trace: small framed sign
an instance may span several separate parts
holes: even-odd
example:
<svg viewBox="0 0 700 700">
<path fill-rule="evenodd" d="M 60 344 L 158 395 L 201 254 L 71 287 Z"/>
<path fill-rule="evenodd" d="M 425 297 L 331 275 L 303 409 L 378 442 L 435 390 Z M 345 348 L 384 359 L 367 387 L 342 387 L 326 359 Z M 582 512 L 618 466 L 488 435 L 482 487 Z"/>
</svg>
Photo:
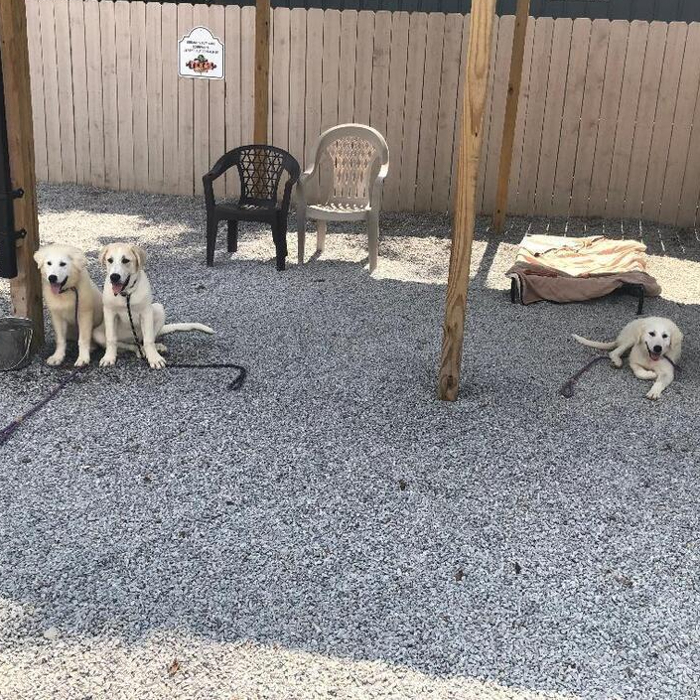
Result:
<svg viewBox="0 0 700 700">
<path fill-rule="evenodd" d="M 210 32 L 207 28 L 199 26 L 194 28 L 189 34 L 184 36 L 178 43 L 178 55 L 179 77 L 186 77 L 212 79 L 224 79 L 224 44 Z"/>
</svg>

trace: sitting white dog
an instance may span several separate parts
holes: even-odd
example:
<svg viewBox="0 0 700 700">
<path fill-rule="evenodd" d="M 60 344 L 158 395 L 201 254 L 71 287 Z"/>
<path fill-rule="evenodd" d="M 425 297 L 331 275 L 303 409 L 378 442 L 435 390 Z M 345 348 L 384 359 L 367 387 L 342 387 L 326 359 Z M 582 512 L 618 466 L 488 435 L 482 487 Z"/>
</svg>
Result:
<svg viewBox="0 0 700 700">
<path fill-rule="evenodd" d="M 137 245 L 116 243 L 106 246 L 100 253 L 99 260 L 105 267 L 107 272 L 102 295 L 104 306 L 104 327 L 97 328 L 93 334 L 94 341 L 105 347 L 106 351 L 100 362 L 100 366 L 115 365 L 118 347 L 134 343 L 142 345 L 144 355 L 153 369 L 165 368 L 166 362 L 160 353 L 166 350 L 164 346 L 155 343 L 157 338 L 167 333 L 196 330 L 210 334 L 215 333 L 210 327 L 197 323 L 187 323 L 165 324 L 165 313 L 162 305 L 153 301 L 152 289 L 144 268 L 146 257 L 145 252 Z M 131 322 L 137 335 L 136 340 L 131 326 Z"/>
<path fill-rule="evenodd" d="M 586 346 L 609 351 L 609 356 L 614 366 L 620 368 L 623 363 L 622 356 L 630 350 L 629 361 L 630 367 L 637 378 L 647 380 L 655 380 L 646 397 L 652 400 L 658 399 L 665 388 L 671 384 L 681 355 L 683 335 L 675 323 L 668 318 L 652 317 L 634 320 L 625 326 L 614 342 L 601 342 L 589 340 L 574 334 L 574 339 Z"/>
<path fill-rule="evenodd" d="M 51 317 L 56 339 L 55 352 L 47 359 L 47 363 L 53 366 L 60 365 L 65 359 L 67 339 L 77 339 L 79 352 L 75 367 L 87 366 L 90 361 L 91 339 L 94 328 L 102 323 L 103 317 L 102 299 L 99 291 L 86 269 L 86 258 L 82 251 L 72 246 L 54 244 L 41 247 L 33 256 L 41 272 L 43 296 Z M 76 303 L 77 305 L 77 328 L 76 325 Z"/>
</svg>

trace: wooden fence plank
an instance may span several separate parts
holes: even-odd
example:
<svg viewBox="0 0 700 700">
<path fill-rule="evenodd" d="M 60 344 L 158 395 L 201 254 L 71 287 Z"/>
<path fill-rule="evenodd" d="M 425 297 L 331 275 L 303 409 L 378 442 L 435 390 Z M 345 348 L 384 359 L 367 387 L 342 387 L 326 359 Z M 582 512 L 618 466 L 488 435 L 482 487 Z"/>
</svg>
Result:
<svg viewBox="0 0 700 700">
<path fill-rule="evenodd" d="M 133 110 L 132 115 L 134 175 L 134 186 L 136 190 L 143 191 L 148 190 L 149 174 L 149 136 L 147 74 L 146 29 L 146 4 L 142 2 L 132 2 L 130 6 L 131 44 L 131 71 Z M 160 40 L 160 36 L 149 38 L 149 41 Z"/>
<path fill-rule="evenodd" d="M 305 140 L 305 110 L 306 88 L 306 38 L 307 10 L 300 8 L 291 9 L 290 24 L 290 56 L 289 79 L 289 105 L 288 136 L 289 150 L 303 168 Z"/>
<path fill-rule="evenodd" d="M 665 180 L 659 220 L 663 223 L 689 226 L 694 224 L 700 184 L 700 160 L 697 156 L 700 151 L 700 93 L 698 89 L 700 85 L 700 62 L 696 59 L 700 53 L 700 22 L 689 25 L 685 55 L 678 96 L 678 103 L 669 153 L 669 160 Z"/>
<path fill-rule="evenodd" d="M 581 112 L 585 98 L 586 68 L 588 63 L 592 24 L 590 19 L 575 19 L 571 37 L 571 52 L 569 56 L 569 69 L 566 85 L 566 94 L 564 98 L 564 111 L 559 138 L 560 142 L 554 178 L 554 187 L 551 204 L 546 211 L 552 216 L 566 216 L 569 212 L 576 161 L 576 155 L 581 129 Z"/>
<path fill-rule="evenodd" d="M 341 24 L 341 13 L 336 10 L 326 10 L 324 15 L 323 51 L 322 64 L 322 83 L 321 128 L 322 132 L 338 124 L 339 94 L 339 72 Z"/>
<path fill-rule="evenodd" d="M 225 152 L 242 145 L 241 126 L 242 95 L 241 90 L 241 48 L 242 44 L 241 29 L 241 7 L 233 5 L 228 5 L 224 7 L 225 19 L 225 47 L 226 56 L 225 77 L 223 84 L 225 91 Z M 225 191 L 227 197 L 236 197 L 239 193 L 240 187 L 237 173 L 228 172 L 225 177 Z M 214 153 L 212 152 L 212 165 L 214 161 Z"/>
<path fill-rule="evenodd" d="M 353 122 L 365 124 L 370 124 L 370 110 L 371 84 L 373 61 L 373 51 L 375 24 L 375 13 L 366 11 L 360 11 L 357 18 L 357 40 L 354 85 L 354 113 Z"/>
<path fill-rule="evenodd" d="M 91 182 L 90 171 L 90 156 L 87 69 L 87 61 L 93 59 L 86 56 L 85 41 L 84 1 L 69 0 L 69 10 L 72 74 L 72 95 L 74 119 L 76 182 L 87 184 Z"/>
<path fill-rule="evenodd" d="M 530 16 L 527 22 L 522 69 L 522 78 L 519 96 L 511 166 L 509 179 L 507 207 L 509 213 L 515 213 L 516 204 L 518 197 L 519 183 L 524 145 L 526 118 L 529 107 L 530 85 L 531 68 L 533 55 L 536 20 Z"/>
<path fill-rule="evenodd" d="M 206 161 L 202 160 L 203 171 L 195 176 L 197 182 L 201 182 L 201 178 L 226 151 L 225 81 L 230 77 L 226 74 L 227 62 L 227 53 L 229 49 L 235 53 L 236 47 L 224 45 L 224 80 L 208 80 L 210 101 L 209 112 L 209 150 Z M 209 10 L 209 28 L 217 39 L 225 43 L 225 10 L 224 6 L 210 5 Z M 220 178 L 213 184 L 216 197 L 223 197 L 225 193 L 225 178 Z"/>
<path fill-rule="evenodd" d="M 178 194 L 193 195 L 193 183 L 194 161 L 193 157 L 194 139 L 194 79 L 188 78 L 178 78 Z M 193 15 L 193 6 L 184 4 L 177 4 L 178 40 L 189 33 L 194 26 Z"/>
<path fill-rule="evenodd" d="M 616 128 L 620 106 L 622 87 L 628 43 L 630 24 L 626 21 L 618 20 L 611 23 L 609 45 L 606 64 L 598 130 L 595 149 L 587 210 L 599 214 L 605 211 L 607 206 L 608 190 L 612 166 Z"/>
<path fill-rule="evenodd" d="M 306 107 L 305 141 L 303 167 L 307 169 L 311 165 L 316 145 L 322 129 L 322 86 L 323 82 L 322 61 L 318 59 L 323 54 L 324 18 L 324 13 L 322 9 L 314 8 L 307 11 L 306 58 L 306 93 L 305 97 Z"/>
<path fill-rule="evenodd" d="M 534 211 L 550 212 L 554 193 L 554 184 L 558 155 L 562 137 L 562 126 L 564 114 L 564 103 L 566 94 L 569 62 L 572 47 L 573 21 L 567 18 L 555 20 L 553 33 L 549 75 L 546 95 L 542 137 L 536 181 Z"/>
<path fill-rule="evenodd" d="M 145 57 L 146 67 L 147 110 L 148 127 L 146 140 L 148 152 L 147 169 L 147 176 L 144 189 L 154 192 L 164 192 L 163 150 L 164 146 L 163 137 L 163 68 L 162 45 L 162 5 L 158 3 L 147 3 L 146 8 L 146 34 L 148 38 Z"/>
<path fill-rule="evenodd" d="M 510 65 L 515 25 L 515 17 L 511 15 L 501 16 L 498 22 L 498 52 L 492 80 L 493 101 L 489 134 L 489 140 L 486 151 L 482 211 L 486 214 L 491 214 L 496 206 L 500 157 L 510 73 Z"/>
<path fill-rule="evenodd" d="M 241 87 L 240 101 L 241 119 L 241 144 L 253 144 L 254 130 L 253 126 L 254 118 L 253 108 L 254 100 L 254 57 L 255 45 L 254 41 L 255 23 L 255 7 L 241 7 Z"/>
<path fill-rule="evenodd" d="M 427 21 L 427 15 L 422 13 L 412 13 L 409 19 L 409 33 L 408 56 L 406 71 L 406 85 L 404 105 L 404 118 L 402 144 L 402 160 L 399 193 L 399 204 L 402 210 L 411 211 L 414 207 L 417 172 L 418 140 L 419 140 L 421 101 L 426 51 Z"/>
<path fill-rule="evenodd" d="M 389 77 L 388 118 L 386 137 L 392 162 L 384 186 L 383 207 L 388 210 L 397 209 L 399 205 L 399 193 L 402 165 L 402 138 L 404 114 L 404 99 L 406 87 L 406 75 L 409 21 L 409 13 L 403 12 L 393 13 Z"/>
<path fill-rule="evenodd" d="M 44 68 L 44 99 L 46 122 L 47 156 L 48 168 L 48 179 L 53 182 L 63 182 L 63 169 L 61 157 L 61 130 L 59 104 L 59 95 L 55 29 L 54 6 L 52 2 L 40 2 L 40 19 L 42 39 L 42 57 Z"/>
<path fill-rule="evenodd" d="M 338 123 L 349 123 L 353 121 L 354 109 L 354 91 L 357 41 L 357 24 L 358 18 L 356 10 L 342 10 L 341 17 L 340 53 L 338 108 Z"/>
<path fill-rule="evenodd" d="M 387 127 L 389 88 L 390 48 L 391 39 L 392 13 L 384 11 L 375 13 L 375 19 L 372 56 L 371 90 L 369 124 L 375 128 L 386 137 Z M 393 167 L 393 155 L 390 151 L 390 171 Z"/>
<path fill-rule="evenodd" d="M 271 143 L 285 150 L 289 150 L 289 126 L 290 78 L 290 12 L 288 8 L 281 7 L 274 10 L 274 38 L 271 75 L 272 95 L 271 105 L 272 117 Z"/>
<path fill-rule="evenodd" d="M 131 4 L 123 0 L 114 3 L 114 19 L 116 35 L 116 62 L 118 133 L 117 141 L 118 145 L 118 179 L 121 189 L 131 190 L 135 189 L 134 159 L 133 120 L 135 106 L 132 91 L 131 33 L 130 10 Z"/>
<path fill-rule="evenodd" d="M 557 214 L 585 215 L 588 209 L 592 180 L 591 181 L 598 132 L 610 39 L 611 24 L 606 20 L 595 20 L 588 28 L 588 37 L 590 41 L 590 47 L 587 53 L 587 58 L 582 58 L 577 67 L 583 77 L 574 88 L 579 90 L 583 100 L 578 99 L 579 113 L 577 117 L 580 121 L 578 144 L 572 160 L 575 164 L 570 174 L 570 212 L 568 202 L 565 210 L 561 202 L 557 202 Z M 566 147 L 568 134 L 562 133 L 562 148 Z M 571 50 L 582 41 L 575 36 Z M 579 24 L 582 20 L 576 20 L 575 27 Z"/>
<path fill-rule="evenodd" d="M 190 173 L 190 178 L 195 194 L 199 195 L 203 193 L 202 177 L 209 169 L 209 144 L 210 80 L 201 78 L 188 79 L 193 83 L 194 97 L 194 114 L 192 147 L 194 150 L 192 156 L 193 169 Z M 193 27 L 200 26 L 209 27 L 209 8 L 205 5 L 195 5 L 193 13 Z"/>
<path fill-rule="evenodd" d="M 74 111 L 74 95 L 72 75 L 73 61 L 65 59 L 72 55 L 71 36 L 68 0 L 53 0 L 56 38 L 57 73 L 61 137 L 60 146 L 60 152 L 62 171 L 62 180 L 66 182 L 76 182 L 76 153 Z"/>
<path fill-rule="evenodd" d="M 633 145 L 625 199 L 624 217 L 638 219 L 642 214 L 642 203 L 653 132 L 653 127 L 658 103 L 668 28 L 665 23 L 653 22 L 650 27 L 635 128 Z"/>
<path fill-rule="evenodd" d="M 456 103 L 459 84 L 460 62 L 462 44 L 463 16 L 449 13 L 446 17 L 443 47 L 441 85 L 440 90 L 435 152 L 435 161 L 431 201 L 431 211 L 446 212 L 449 208 L 450 201 L 449 197 L 456 110 Z"/>
<path fill-rule="evenodd" d="M 86 62 L 88 99 L 88 119 L 90 154 L 90 180 L 93 185 L 100 187 L 105 185 L 105 164 L 103 118 L 102 73 L 101 40 L 101 34 L 99 8 L 98 0 L 85 0 L 83 4 L 86 29 L 85 35 L 86 49 L 86 55 L 91 56 L 91 60 Z"/>
<path fill-rule="evenodd" d="M 102 98 L 104 145 L 105 184 L 108 189 L 119 189 L 120 183 L 120 146 L 118 116 L 117 63 L 115 8 L 114 4 L 110 2 L 99 4 L 102 69 Z"/>
<path fill-rule="evenodd" d="M 35 147 L 35 160 L 36 176 L 38 180 L 43 181 L 48 179 L 48 164 L 45 109 L 44 98 L 42 46 L 39 0 L 27 0 L 27 23 L 29 56 L 35 58 L 29 63 L 33 114 L 33 127 Z"/>
<path fill-rule="evenodd" d="M 440 90 L 441 90 L 440 78 L 442 69 L 443 42 L 445 33 L 445 16 L 441 13 L 431 13 L 428 17 L 423 89 L 420 118 L 420 130 L 418 144 L 418 155 L 415 194 L 415 211 L 430 211 L 432 196 L 435 161 Z"/>
<path fill-rule="evenodd" d="M 639 57 L 645 55 L 647 43 L 649 39 L 649 23 L 634 21 L 630 28 L 620 103 L 616 128 L 610 179 L 607 194 L 606 218 L 620 218 L 624 215 L 626 191 L 634 137 L 634 128 L 642 83 L 643 61 Z"/>
<path fill-rule="evenodd" d="M 162 136 L 164 192 L 173 194 L 179 192 L 179 161 L 177 144 L 179 131 L 178 118 L 178 58 L 177 43 L 180 38 L 177 25 L 178 17 L 178 6 L 171 3 L 162 4 L 161 25 L 161 52 L 163 63 L 162 77 L 163 81 L 163 119 Z M 156 134 L 151 134 L 151 138 L 161 138 Z"/>
<path fill-rule="evenodd" d="M 464 104 L 465 75 L 462 67 L 466 65 L 468 57 L 469 37 L 471 15 L 467 15 L 464 19 L 460 58 L 460 72 L 458 86 L 458 93 L 456 111 L 454 137 L 452 147 L 452 157 L 450 165 L 450 184 L 449 209 L 452 213 L 454 203 L 458 194 L 457 187 L 458 145 L 459 124 L 461 123 L 461 110 Z"/>
<path fill-rule="evenodd" d="M 536 21 L 532 63 L 530 75 L 528 105 L 525 127 L 525 133 L 518 192 L 515 205 L 512 209 L 513 213 L 531 215 L 534 209 L 537 174 L 542 138 L 542 133 L 549 71 L 545 67 L 549 66 L 554 28 L 554 20 L 547 18 L 541 18 Z"/>
<path fill-rule="evenodd" d="M 688 27 L 686 23 L 675 22 L 668 25 L 667 42 L 651 142 L 646 180 L 643 192 L 642 218 L 656 221 L 659 217 L 663 187 L 677 105 L 680 97 L 679 87 L 686 45 Z"/>
</svg>

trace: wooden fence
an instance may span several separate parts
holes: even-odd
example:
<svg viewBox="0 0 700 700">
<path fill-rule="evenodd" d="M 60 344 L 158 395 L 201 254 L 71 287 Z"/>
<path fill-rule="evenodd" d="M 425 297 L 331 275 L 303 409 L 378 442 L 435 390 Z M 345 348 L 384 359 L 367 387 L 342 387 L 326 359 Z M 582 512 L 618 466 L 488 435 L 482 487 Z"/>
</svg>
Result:
<svg viewBox="0 0 700 700">
<path fill-rule="evenodd" d="M 201 176 L 224 151 L 252 140 L 254 8 L 79 0 L 27 0 L 38 178 L 55 182 L 81 182 L 110 188 L 186 194 L 201 193 Z M 508 213 L 553 216 L 581 215 L 655 220 L 694 226 L 700 191 L 700 24 L 531 18 L 528 25 Z M 447 211 L 452 200 L 452 174 L 456 159 L 455 129 L 470 16 L 455 14 L 288 9 L 278 8 L 272 12 L 270 142 L 289 150 L 305 164 L 321 130 L 346 120 L 370 124 L 386 135 L 392 160 L 384 192 L 384 209 Z M 478 201 L 484 214 L 493 212 L 514 20 L 504 15 L 495 22 L 492 87 L 487 107 Z M 207 26 L 227 46 L 224 82 L 177 78 L 177 40 L 197 25 Z M 236 185 L 231 177 L 225 185 L 232 194 Z"/>
</svg>

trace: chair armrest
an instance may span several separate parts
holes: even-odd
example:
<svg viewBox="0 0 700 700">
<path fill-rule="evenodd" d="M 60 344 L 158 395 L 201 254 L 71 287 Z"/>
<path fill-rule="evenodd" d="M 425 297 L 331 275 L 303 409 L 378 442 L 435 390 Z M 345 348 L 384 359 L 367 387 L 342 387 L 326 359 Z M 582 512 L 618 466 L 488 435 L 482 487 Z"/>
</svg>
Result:
<svg viewBox="0 0 700 700">
<path fill-rule="evenodd" d="M 282 202 L 282 210 L 286 215 L 288 212 L 291 198 L 291 194 L 294 183 L 291 179 L 288 179 L 285 185 L 284 190 Z"/>
<path fill-rule="evenodd" d="M 205 200 L 206 208 L 209 209 L 214 208 L 216 204 L 215 199 L 213 188 L 213 181 L 217 178 L 213 177 L 208 173 L 202 177 Z"/>
<path fill-rule="evenodd" d="M 381 167 L 372 186 L 370 193 L 370 209 L 379 208 L 381 203 L 382 185 L 388 173 L 388 164 Z"/>
</svg>

